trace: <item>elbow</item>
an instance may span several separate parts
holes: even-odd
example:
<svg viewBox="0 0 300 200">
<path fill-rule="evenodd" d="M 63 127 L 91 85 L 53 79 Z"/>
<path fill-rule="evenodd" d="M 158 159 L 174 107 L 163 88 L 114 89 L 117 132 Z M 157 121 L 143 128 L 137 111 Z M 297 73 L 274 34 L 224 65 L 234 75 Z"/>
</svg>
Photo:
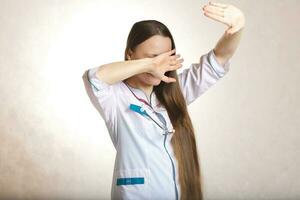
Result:
<svg viewBox="0 0 300 200">
<path fill-rule="evenodd" d="M 233 55 L 227 52 L 226 54 L 224 53 L 220 53 L 215 49 L 213 49 L 213 52 L 218 63 L 222 66 L 226 64 L 232 56 Z"/>
</svg>

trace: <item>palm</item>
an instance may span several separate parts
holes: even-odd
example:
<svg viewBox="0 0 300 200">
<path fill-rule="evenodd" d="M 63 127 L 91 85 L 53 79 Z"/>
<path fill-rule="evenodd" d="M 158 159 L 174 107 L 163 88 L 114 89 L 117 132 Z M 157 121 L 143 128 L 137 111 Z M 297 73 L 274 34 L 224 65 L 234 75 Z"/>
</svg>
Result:
<svg viewBox="0 0 300 200">
<path fill-rule="evenodd" d="M 220 22 L 228 26 L 229 27 L 226 31 L 227 33 L 232 34 L 244 27 L 245 23 L 245 19 L 244 15 L 241 10 L 232 5 L 213 2 L 209 2 L 209 5 L 207 5 L 203 6 L 204 14 L 206 16 L 210 18 Z"/>
</svg>

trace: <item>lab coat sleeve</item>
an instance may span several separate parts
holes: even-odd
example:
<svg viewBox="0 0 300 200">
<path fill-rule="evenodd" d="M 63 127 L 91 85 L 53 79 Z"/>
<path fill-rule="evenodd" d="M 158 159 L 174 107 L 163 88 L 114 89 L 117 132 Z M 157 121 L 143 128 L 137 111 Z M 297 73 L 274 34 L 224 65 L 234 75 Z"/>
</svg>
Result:
<svg viewBox="0 0 300 200">
<path fill-rule="evenodd" d="M 224 65 L 220 65 L 216 59 L 216 54 L 215 56 L 214 52 L 212 48 L 209 52 L 201 56 L 199 63 L 192 63 L 190 67 L 182 71 L 178 76 L 179 84 L 182 92 L 187 104 L 188 105 L 194 101 L 198 97 L 204 93 L 207 89 L 213 85 L 225 75 L 229 71 L 230 61 L 229 59 Z"/>
<path fill-rule="evenodd" d="M 112 141 L 115 143 L 117 139 L 116 135 L 117 131 L 116 129 L 117 125 L 116 119 L 117 119 L 116 113 L 117 103 L 116 99 L 117 99 L 116 95 L 118 94 L 117 87 L 118 87 L 118 83 L 114 84 L 109 84 L 100 79 L 96 76 L 96 73 L 99 67 L 93 67 L 95 68 L 90 68 L 87 73 L 88 75 L 88 80 L 92 89 L 92 91 L 98 102 L 97 106 L 100 108 L 100 113 L 105 122 L 109 132 L 111 136 Z"/>
</svg>

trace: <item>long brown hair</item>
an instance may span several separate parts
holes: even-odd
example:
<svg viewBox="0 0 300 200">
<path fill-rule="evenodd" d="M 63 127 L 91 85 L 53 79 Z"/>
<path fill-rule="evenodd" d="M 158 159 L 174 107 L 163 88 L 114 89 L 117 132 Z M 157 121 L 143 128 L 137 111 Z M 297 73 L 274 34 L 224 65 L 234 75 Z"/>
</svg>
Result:
<svg viewBox="0 0 300 200">
<path fill-rule="evenodd" d="M 160 103 L 166 108 L 175 132 L 172 138 L 171 143 L 173 147 L 175 156 L 178 162 L 179 177 L 181 193 L 180 200 L 201 200 L 203 199 L 201 187 L 201 183 L 200 168 L 198 158 L 194 129 L 187 110 L 187 106 L 179 85 L 176 70 L 172 71 L 167 71 L 165 75 L 176 79 L 177 81 L 173 83 L 166 83 L 162 81 L 156 86 L 153 89 Z M 128 60 L 127 56 L 129 49 L 134 51 L 135 47 L 152 36 L 159 35 L 170 38 L 172 43 L 172 50 L 176 47 L 172 36 L 168 28 L 161 22 L 154 20 L 144 20 L 135 23 L 130 30 L 125 51 L 125 60 Z"/>
</svg>

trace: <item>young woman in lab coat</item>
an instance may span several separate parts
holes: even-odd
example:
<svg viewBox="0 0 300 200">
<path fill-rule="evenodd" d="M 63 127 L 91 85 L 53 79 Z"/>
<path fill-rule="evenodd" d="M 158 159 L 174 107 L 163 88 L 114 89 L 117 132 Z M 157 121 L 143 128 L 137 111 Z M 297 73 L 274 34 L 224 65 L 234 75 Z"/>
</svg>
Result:
<svg viewBox="0 0 300 200">
<path fill-rule="evenodd" d="M 199 163 L 193 126 L 186 107 L 229 71 L 229 60 L 233 55 L 240 40 L 245 22 L 244 14 L 233 5 L 215 3 L 211 2 L 202 8 L 205 16 L 225 24 L 229 27 L 213 49 L 201 56 L 199 63 L 194 63 L 177 76 L 176 70 L 182 66 L 183 59 L 175 51 L 175 44 L 171 33 L 164 24 L 155 20 L 146 20 L 135 23 L 129 34 L 125 51 L 125 61 L 111 63 L 88 69 L 88 79 L 92 87 L 93 94 L 97 97 L 100 108 L 100 113 L 105 122 L 117 152 L 115 162 L 111 192 L 111 199 L 181 199 L 198 200 L 203 198 Z"/>
</svg>

